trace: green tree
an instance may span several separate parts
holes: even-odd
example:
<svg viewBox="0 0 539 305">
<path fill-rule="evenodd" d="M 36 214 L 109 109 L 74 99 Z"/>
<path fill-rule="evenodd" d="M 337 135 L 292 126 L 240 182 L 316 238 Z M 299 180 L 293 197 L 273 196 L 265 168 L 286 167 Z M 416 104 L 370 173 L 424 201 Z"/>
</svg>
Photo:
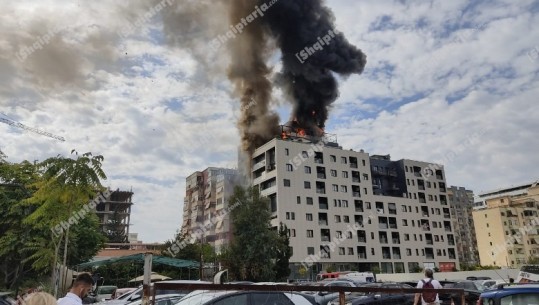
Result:
<svg viewBox="0 0 539 305">
<path fill-rule="evenodd" d="M 277 256 L 274 269 L 275 273 L 275 277 L 277 281 L 284 281 L 287 279 L 291 272 L 289 265 L 289 261 L 292 255 L 292 249 L 290 246 L 290 240 L 287 226 L 280 223 L 278 235 L 277 246 Z"/>
<path fill-rule="evenodd" d="M 277 232 L 271 228 L 270 221 L 271 214 L 269 210 L 269 203 L 267 198 L 262 198 L 257 189 L 253 188 L 244 189 L 240 187 L 236 187 L 233 194 L 229 199 L 229 204 L 235 207 L 231 213 L 231 218 L 233 229 L 233 239 L 231 242 L 226 265 L 228 266 L 231 277 L 239 280 L 260 281 L 272 281 L 276 277 L 274 266 L 278 251 L 278 243 L 279 237 Z"/>
<path fill-rule="evenodd" d="M 47 230 L 57 225 L 62 221 L 66 221 L 78 211 L 95 196 L 97 191 L 102 191 L 101 179 L 107 179 L 102 167 L 103 155 L 93 156 L 90 152 L 80 155 L 72 149 L 73 158 L 60 156 L 49 158 L 37 165 L 42 172 L 42 178 L 36 185 L 38 189 L 26 203 L 37 208 L 25 221 Z M 33 255 L 33 266 L 39 269 L 49 267 L 56 266 L 61 243 L 63 239 L 63 265 L 67 265 L 70 225 L 67 229 L 57 236 L 51 232 L 52 247 L 44 247 L 39 250 L 39 255 Z M 42 246 L 44 240 L 32 246 Z M 56 273 L 53 272 L 53 284 L 56 280 Z"/>
<path fill-rule="evenodd" d="M 4 156 L 0 153 L 0 211 L 2 211 L 2 217 L 0 217 L 0 251 L 0 286 L 4 286 L 6 289 L 15 290 L 25 276 L 36 277 L 36 272 L 27 261 L 30 254 L 21 250 L 28 244 L 31 238 L 42 234 L 42 232 L 34 229 L 23 223 L 23 220 L 32 212 L 28 208 L 20 205 L 21 201 L 31 196 L 34 190 L 28 186 L 38 180 L 38 176 L 35 165 L 26 161 L 18 164 L 13 164 L 6 161 Z"/>
</svg>

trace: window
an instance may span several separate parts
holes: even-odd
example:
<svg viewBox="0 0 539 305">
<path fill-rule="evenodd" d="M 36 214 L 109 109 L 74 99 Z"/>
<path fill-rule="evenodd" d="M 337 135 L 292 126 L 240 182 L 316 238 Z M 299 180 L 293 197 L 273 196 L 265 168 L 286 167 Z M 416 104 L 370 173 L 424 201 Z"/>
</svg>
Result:
<svg viewBox="0 0 539 305">
<path fill-rule="evenodd" d="M 408 226 L 408 222 L 407 219 L 402 219 L 402 225 L 404 226 Z"/>
<path fill-rule="evenodd" d="M 350 247 L 348 249 L 348 255 L 354 255 L 354 248 Z"/>
<path fill-rule="evenodd" d="M 314 247 L 307 247 L 307 254 L 310 255 L 314 255 Z"/>
<path fill-rule="evenodd" d="M 341 163 L 343 164 L 347 164 L 347 158 L 345 157 L 341 157 Z"/>
<path fill-rule="evenodd" d="M 363 174 L 363 180 L 368 180 L 368 174 Z"/>
<path fill-rule="evenodd" d="M 307 230 L 306 233 L 307 238 L 313 238 L 314 234 L 314 231 L 312 230 Z"/>
<path fill-rule="evenodd" d="M 239 294 L 223 298 L 213 303 L 213 305 L 226 305 L 243 304 L 247 304 L 248 302 L 248 294 L 243 293 L 245 294 Z M 259 303 L 262 304 L 267 304 L 265 303 Z"/>
<path fill-rule="evenodd" d="M 286 212 L 286 219 L 289 220 L 290 220 L 290 212 Z"/>
<path fill-rule="evenodd" d="M 335 221 L 336 223 L 340 223 L 341 221 L 341 216 L 339 215 L 335 215 Z"/>
<path fill-rule="evenodd" d="M 350 222 L 349 217 L 350 216 L 343 216 L 343 222 L 345 223 L 349 223 Z"/>
<path fill-rule="evenodd" d="M 293 167 L 292 164 L 286 164 L 286 169 L 288 172 L 292 172 L 293 171 Z"/>
<path fill-rule="evenodd" d="M 285 155 L 288 156 L 289 154 L 289 149 L 287 148 L 285 148 Z"/>
<path fill-rule="evenodd" d="M 347 186 L 345 185 L 341 185 L 341 192 L 342 192 L 346 193 L 347 191 Z"/>
<path fill-rule="evenodd" d="M 301 204 L 301 196 L 297 196 L 297 204 Z"/>
<path fill-rule="evenodd" d="M 366 209 L 371 209 L 371 203 L 369 202 L 365 202 L 366 206 Z"/>
<path fill-rule="evenodd" d="M 347 208 L 348 208 L 348 201 L 346 200 L 342 200 L 342 207 Z"/>
<path fill-rule="evenodd" d="M 335 170 L 330 170 L 330 175 L 333 177 L 337 177 L 337 171 Z"/>
<path fill-rule="evenodd" d="M 291 185 L 290 180 L 288 179 L 284 179 L 284 186 L 286 187 L 290 187 Z"/>
<path fill-rule="evenodd" d="M 353 233 L 349 231 L 347 231 L 346 236 L 347 239 L 353 239 Z"/>
<path fill-rule="evenodd" d="M 309 221 L 313 221 L 313 215 L 311 213 L 307 213 L 306 216 L 306 220 Z"/>
<path fill-rule="evenodd" d="M 412 250 L 408 248 L 406 250 L 406 254 L 407 256 L 411 256 L 412 254 Z"/>
<path fill-rule="evenodd" d="M 304 188 L 307 189 L 311 189 L 311 183 L 308 181 L 304 181 Z"/>
<path fill-rule="evenodd" d="M 339 247 L 339 255 L 345 255 L 345 248 L 343 247 Z"/>
<path fill-rule="evenodd" d="M 291 212 L 291 220 L 295 220 L 295 213 L 293 212 Z"/>
<path fill-rule="evenodd" d="M 336 238 L 342 238 L 342 231 L 336 231 Z"/>
<path fill-rule="evenodd" d="M 313 205 L 313 198 L 311 197 L 306 197 L 306 204 L 309 205 Z"/>
<path fill-rule="evenodd" d="M 302 157 L 304 158 L 308 158 L 308 153 L 306 151 L 302 151 Z"/>
<path fill-rule="evenodd" d="M 368 192 L 367 188 L 364 188 L 364 194 L 367 194 Z"/>
<path fill-rule="evenodd" d="M 295 229 L 288 229 L 288 235 L 291 237 L 296 237 L 296 234 Z"/>
<path fill-rule="evenodd" d="M 348 172 L 347 171 L 343 171 L 342 174 L 342 178 L 348 178 Z"/>
<path fill-rule="evenodd" d="M 304 171 L 306 174 L 310 174 L 311 172 L 311 167 L 309 166 L 304 166 Z"/>
<path fill-rule="evenodd" d="M 375 255 L 375 251 L 374 248 L 371 248 L 371 255 Z"/>
<path fill-rule="evenodd" d="M 338 185 L 337 184 L 333 184 L 332 187 L 332 188 L 334 192 L 338 192 Z"/>
<path fill-rule="evenodd" d="M 283 305 L 293 305 L 294 303 L 288 299 L 288 297 L 281 293 L 272 293 L 258 292 L 252 294 L 252 299 L 251 297 L 252 304 L 263 305 L 272 305 L 276 304 Z M 245 303 L 234 303 L 234 305 L 241 304 L 247 304 L 247 302 Z"/>
<path fill-rule="evenodd" d="M 332 162 L 336 162 L 336 156 L 334 155 L 330 155 L 330 161 Z"/>
<path fill-rule="evenodd" d="M 407 206 L 406 205 L 402 205 L 401 208 L 402 208 L 402 212 L 407 212 Z"/>
<path fill-rule="evenodd" d="M 405 241 L 409 241 L 409 234 L 404 234 L 404 239 Z"/>
</svg>

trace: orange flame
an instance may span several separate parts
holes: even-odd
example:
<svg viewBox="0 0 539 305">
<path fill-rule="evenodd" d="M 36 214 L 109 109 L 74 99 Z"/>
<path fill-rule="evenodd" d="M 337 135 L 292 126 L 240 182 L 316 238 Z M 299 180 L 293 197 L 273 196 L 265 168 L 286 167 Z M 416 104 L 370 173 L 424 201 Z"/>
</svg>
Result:
<svg viewBox="0 0 539 305">
<path fill-rule="evenodd" d="M 305 130 L 301 128 L 298 128 L 297 131 L 298 136 L 304 137 L 306 134 Z"/>
</svg>

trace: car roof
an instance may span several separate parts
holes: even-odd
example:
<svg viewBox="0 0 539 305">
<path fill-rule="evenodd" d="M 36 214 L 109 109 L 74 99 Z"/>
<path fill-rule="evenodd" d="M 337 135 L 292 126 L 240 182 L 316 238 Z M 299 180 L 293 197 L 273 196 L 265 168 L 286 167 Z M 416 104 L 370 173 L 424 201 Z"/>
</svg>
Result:
<svg viewBox="0 0 539 305">
<path fill-rule="evenodd" d="M 484 291 L 481 295 L 481 297 L 490 298 L 494 297 L 498 295 L 509 295 L 515 293 L 529 293 L 527 292 L 539 293 L 539 284 L 515 284 L 513 285 L 500 287 L 496 289 Z"/>
</svg>

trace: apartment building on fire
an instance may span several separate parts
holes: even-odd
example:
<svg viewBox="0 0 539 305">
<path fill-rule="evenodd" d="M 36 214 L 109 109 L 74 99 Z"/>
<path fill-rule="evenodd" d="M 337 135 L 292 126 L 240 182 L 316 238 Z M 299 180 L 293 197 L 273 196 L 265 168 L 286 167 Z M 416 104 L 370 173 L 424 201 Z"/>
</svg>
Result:
<svg viewBox="0 0 539 305">
<path fill-rule="evenodd" d="M 425 267 L 437 268 L 448 271 L 458 268 L 459 263 L 443 166 L 434 166 L 426 162 L 410 160 L 391 160 L 389 155 L 371 155 L 362 151 L 345 150 L 337 144 L 336 137 L 325 134 L 323 139 L 306 136 L 304 132 L 297 133 L 288 131 L 280 137 L 273 139 L 256 149 L 252 157 L 252 183 L 268 198 L 272 215 L 272 226 L 277 227 L 281 222 L 289 227 L 290 241 L 293 252 L 291 260 L 292 277 L 301 277 L 305 272 L 300 266 L 305 261 L 314 260 L 310 272 L 318 272 L 331 266 L 336 270 L 379 270 L 384 273 L 413 272 Z M 350 231 L 351 225 L 356 225 L 357 230 Z"/>
</svg>

